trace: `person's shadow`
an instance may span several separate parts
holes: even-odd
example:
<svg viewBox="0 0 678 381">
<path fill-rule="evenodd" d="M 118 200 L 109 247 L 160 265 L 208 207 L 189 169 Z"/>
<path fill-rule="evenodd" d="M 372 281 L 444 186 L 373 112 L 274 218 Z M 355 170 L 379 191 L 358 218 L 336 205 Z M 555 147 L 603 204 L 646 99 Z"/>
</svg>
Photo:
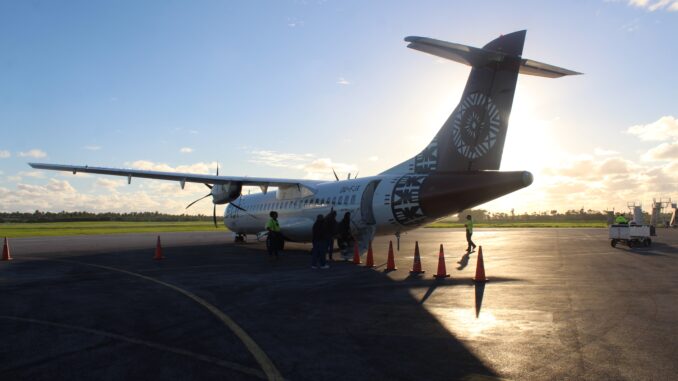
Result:
<svg viewBox="0 0 678 381">
<path fill-rule="evenodd" d="M 466 253 L 456 262 L 460 265 L 457 268 L 457 270 L 463 270 L 468 264 L 470 257 L 470 253 Z"/>
</svg>

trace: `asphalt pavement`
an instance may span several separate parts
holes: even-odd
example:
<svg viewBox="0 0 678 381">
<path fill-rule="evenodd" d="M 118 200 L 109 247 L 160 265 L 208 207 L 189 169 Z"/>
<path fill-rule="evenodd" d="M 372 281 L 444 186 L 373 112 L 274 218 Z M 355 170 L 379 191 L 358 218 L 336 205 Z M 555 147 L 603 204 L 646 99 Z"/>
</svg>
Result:
<svg viewBox="0 0 678 381">
<path fill-rule="evenodd" d="M 308 244 L 288 244 L 278 261 L 267 256 L 263 243 L 232 244 L 230 235 L 222 231 L 206 233 L 162 233 L 164 260 L 153 260 L 157 235 L 146 234 L 28 238 L 10 240 L 12 261 L 0 263 L 0 380 L 87 380 L 91 379 L 238 380 L 275 379 L 302 380 L 491 380 L 495 379 L 674 380 L 678 371 L 678 230 L 660 229 L 650 248 L 611 247 L 605 229 L 477 229 L 473 240 L 482 247 L 488 283 L 473 283 L 478 252 L 466 257 L 464 231 L 457 229 L 422 229 L 403 235 L 395 254 L 398 271 L 384 272 L 390 236 L 376 239 L 373 245 L 377 267 L 373 269 L 338 261 L 326 270 L 311 270 Z M 424 275 L 410 276 L 415 241 L 419 242 Z M 449 279 L 433 279 L 438 265 L 439 245 L 443 244 Z"/>
</svg>

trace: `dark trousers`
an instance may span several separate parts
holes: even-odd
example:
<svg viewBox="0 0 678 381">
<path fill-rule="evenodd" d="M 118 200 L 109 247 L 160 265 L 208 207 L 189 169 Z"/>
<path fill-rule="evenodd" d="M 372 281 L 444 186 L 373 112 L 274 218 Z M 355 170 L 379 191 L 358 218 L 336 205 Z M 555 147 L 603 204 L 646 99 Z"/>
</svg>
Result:
<svg viewBox="0 0 678 381">
<path fill-rule="evenodd" d="M 476 247 L 476 245 L 472 240 L 472 233 L 467 230 L 466 233 L 466 238 L 468 246 L 467 247 L 467 251 L 469 252 Z"/>
<path fill-rule="evenodd" d="M 325 266 L 326 263 L 325 258 L 325 253 L 328 246 L 327 242 L 324 240 L 313 240 L 312 257 L 312 266 Z"/>
<path fill-rule="evenodd" d="M 329 260 L 332 260 L 333 251 L 334 247 L 334 238 L 330 238 L 329 241 L 328 243 L 327 241 L 327 251 Z M 324 258 L 324 255 L 323 256 Z"/>
<path fill-rule="evenodd" d="M 279 240 L 278 233 L 273 232 L 269 232 L 267 240 L 267 244 L 268 254 L 272 256 L 278 257 L 279 244 Z"/>
</svg>

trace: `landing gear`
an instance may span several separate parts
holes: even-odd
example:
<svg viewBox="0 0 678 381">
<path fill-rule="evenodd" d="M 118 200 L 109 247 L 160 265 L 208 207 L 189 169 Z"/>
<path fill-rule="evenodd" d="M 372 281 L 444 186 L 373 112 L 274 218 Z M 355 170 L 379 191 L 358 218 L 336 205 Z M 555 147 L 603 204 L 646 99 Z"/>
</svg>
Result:
<svg viewBox="0 0 678 381">
<path fill-rule="evenodd" d="M 245 243 L 247 240 L 247 238 L 246 234 L 243 234 L 237 233 L 234 238 L 234 242 L 237 243 Z"/>
</svg>

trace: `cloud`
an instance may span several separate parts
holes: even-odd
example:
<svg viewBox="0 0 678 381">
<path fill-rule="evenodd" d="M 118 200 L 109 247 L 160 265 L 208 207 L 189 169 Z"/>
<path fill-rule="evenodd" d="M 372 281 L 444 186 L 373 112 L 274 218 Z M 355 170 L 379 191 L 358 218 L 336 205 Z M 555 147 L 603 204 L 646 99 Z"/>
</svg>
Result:
<svg viewBox="0 0 678 381">
<path fill-rule="evenodd" d="M 342 77 L 339 77 L 336 83 L 340 85 L 349 85 L 352 83 Z"/>
<path fill-rule="evenodd" d="M 678 11 L 678 0 L 629 0 L 627 5 L 631 6 L 644 9 L 648 11 L 653 12 L 659 10 Z"/>
<path fill-rule="evenodd" d="M 184 147 L 180 148 L 179 152 L 182 153 L 192 153 L 193 151 L 193 149 L 189 147 Z"/>
<path fill-rule="evenodd" d="M 375 161 L 375 162 L 379 160 L 379 157 L 377 156 L 371 156 L 367 158 L 369 159 L 367 160 L 371 161 Z"/>
<path fill-rule="evenodd" d="M 180 214 L 189 212 L 211 215 L 212 211 L 212 205 L 208 198 L 205 202 L 196 204 L 187 212 L 185 208 L 187 204 L 197 198 L 198 193 L 182 192 L 178 185 L 160 181 L 148 181 L 152 186 L 147 190 L 139 185 L 126 187 L 116 187 L 115 180 L 102 178 L 97 181 L 98 187 L 107 188 L 108 191 L 95 190 L 88 192 L 81 192 L 65 180 L 50 179 L 44 184 L 38 185 L 18 183 L 15 189 L 11 189 L 0 187 L 0 211 L 11 211 L 30 212 L 38 209 L 44 211 L 78 211 L 105 212 L 156 211 L 167 213 Z M 161 193 L 155 190 L 154 186 L 161 185 L 172 188 L 172 194 Z M 201 185 L 200 194 L 205 193 L 206 189 L 200 184 L 195 185 Z M 223 213 L 223 207 L 219 206 L 217 213 Z M 125 186 L 126 182 L 121 180 L 121 184 Z"/>
<path fill-rule="evenodd" d="M 47 156 L 47 154 L 43 151 L 39 149 L 31 149 L 31 150 L 23 152 L 19 152 L 19 156 L 21 157 L 25 157 L 42 158 Z"/>
<path fill-rule="evenodd" d="M 642 156 L 643 160 L 650 161 L 675 160 L 674 161 L 678 162 L 678 141 L 670 143 L 663 143 L 658 146 L 651 149 Z"/>
<path fill-rule="evenodd" d="M 88 145 L 83 147 L 85 150 L 96 151 L 101 149 L 102 148 L 101 146 L 93 145 Z"/>
<path fill-rule="evenodd" d="M 186 165 L 181 165 L 173 167 L 165 163 L 158 163 L 142 160 L 131 162 L 126 162 L 124 165 L 136 169 L 156 171 L 178 172 L 204 174 L 214 174 L 218 165 L 217 162 L 212 162 L 208 163 L 202 162 Z"/>
<path fill-rule="evenodd" d="M 250 152 L 253 156 L 248 162 L 280 168 L 286 168 L 304 172 L 304 178 L 310 179 L 329 180 L 334 178 L 333 169 L 338 173 L 353 172 L 356 168 L 354 165 L 332 161 L 330 158 L 318 158 L 312 154 L 305 154 L 283 153 L 274 151 L 260 150 Z"/>
<path fill-rule="evenodd" d="M 45 172 L 43 171 L 21 171 L 16 175 L 20 178 L 24 177 L 39 178 L 45 178 Z"/>
<path fill-rule="evenodd" d="M 300 20 L 292 19 L 288 19 L 287 24 L 288 27 L 293 28 L 300 27 L 304 26 L 304 22 Z"/>
<path fill-rule="evenodd" d="M 103 188 L 108 190 L 111 191 L 115 191 L 116 188 L 126 185 L 126 180 L 122 179 L 99 178 L 94 183 L 95 187 Z"/>
<path fill-rule="evenodd" d="M 635 125 L 627 129 L 627 133 L 638 136 L 641 140 L 648 141 L 660 141 L 670 139 L 678 138 L 678 119 L 672 116 L 664 116 L 652 123 L 644 125 Z"/>
<path fill-rule="evenodd" d="M 618 152 L 613 150 L 608 150 L 598 147 L 594 149 L 594 154 L 597 156 L 608 156 L 618 154 Z"/>
<path fill-rule="evenodd" d="M 9 151 L 5 150 L 0 150 L 0 158 L 8 158 L 12 155 L 11 154 Z"/>
</svg>

